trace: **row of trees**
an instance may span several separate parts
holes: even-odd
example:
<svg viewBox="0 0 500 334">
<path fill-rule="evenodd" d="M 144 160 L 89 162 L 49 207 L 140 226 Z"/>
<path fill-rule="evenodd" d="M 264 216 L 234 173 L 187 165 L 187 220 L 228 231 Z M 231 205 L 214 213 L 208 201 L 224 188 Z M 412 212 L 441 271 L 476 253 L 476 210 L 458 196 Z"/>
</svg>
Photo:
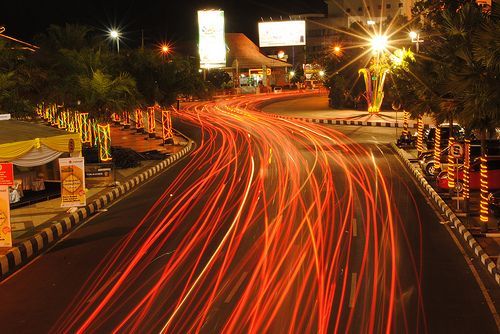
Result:
<svg viewBox="0 0 500 334">
<path fill-rule="evenodd" d="M 17 48 L 0 39 L 0 112 L 12 113 L 16 116 L 31 115 L 38 102 L 48 102 L 90 113 L 91 117 L 104 119 L 114 112 L 131 111 L 138 106 L 149 106 L 154 104 L 169 105 L 181 94 L 203 97 L 209 93 L 209 88 L 198 71 L 198 61 L 194 58 L 184 58 L 180 56 L 163 54 L 155 49 L 122 49 L 120 54 L 110 48 L 110 43 L 90 28 L 79 25 L 68 24 L 64 26 L 50 26 L 46 32 L 36 37 L 34 43 L 40 48 L 33 52 Z"/>
<path fill-rule="evenodd" d="M 495 128 L 500 126 L 499 104 L 500 100 L 500 39 L 500 23 L 495 9 L 491 13 L 483 11 L 474 1 L 460 0 L 438 2 L 426 0 L 417 2 L 414 11 L 415 16 L 423 19 L 424 25 L 419 25 L 420 35 L 426 39 L 421 46 L 421 53 L 416 55 L 416 61 L 410 63 L 407 69 L 393 73 L 392 88 L 403 108 L 411 113 L 415 118 L 425 113 L 433 116 L 437 123 L 456 120 L 465 127 L 468 133 L 474 130 L 480 131 L 483 140 L 495 133 Z"/>
</svg>

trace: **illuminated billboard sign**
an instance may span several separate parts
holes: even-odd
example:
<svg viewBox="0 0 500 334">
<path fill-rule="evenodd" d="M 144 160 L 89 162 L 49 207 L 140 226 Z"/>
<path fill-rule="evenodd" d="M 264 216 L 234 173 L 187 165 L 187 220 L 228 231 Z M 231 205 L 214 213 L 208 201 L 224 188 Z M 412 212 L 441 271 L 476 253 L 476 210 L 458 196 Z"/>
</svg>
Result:
<svg viewBox="0 0 500 334">
<path fill-rule="evenodd" d="M 226 66 L 226 49 L 225 42 L 224 19 L 224 12 L 217 10 L 203 10 L 198 12 L 199 34 L 199 43 L 200 65 L 201 68 L 218 68 Z"/>
<path fill-rule="evenodd" d="M 260 47 L 294 46 L 295 45 L 305 45 L 306 41 L 306 28 L 305 21 L 280 21 L 276 22 L 259 22 L 259 41 Z"/>
</svg>

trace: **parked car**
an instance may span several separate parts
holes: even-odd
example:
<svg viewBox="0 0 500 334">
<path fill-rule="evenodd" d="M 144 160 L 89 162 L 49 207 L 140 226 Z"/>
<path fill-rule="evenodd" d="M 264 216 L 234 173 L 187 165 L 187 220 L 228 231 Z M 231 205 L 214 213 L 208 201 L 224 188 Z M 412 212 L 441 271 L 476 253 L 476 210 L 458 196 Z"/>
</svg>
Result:
<svg viewBox="0 0 500 334">
<path fill-rule="evenodd" d="M 434 166 L 434 150 L 430 150 L 424 152 L 419 155 L 419 164 L 422 170 L 429 176 L 436 176 L 436 172 Z M 486 140 L 486 148 L 489 156 L 500 156 L 500 140 L 492 139 L 494 140 Z M 470 156 L 472 161 L 477 158 L 481 155 L 481 142 L 478 140 L 471 141 Z M 448 159 L 448 151 L 449 147 L 445 147 L 441 152 L 441 156 L 440 160 L 441 164 L 441 170 L 443 170 L 447 167 Z M 463 161 L 461 160 L 458 162 L 463 163 Z"/>
<path fill-rule="evenodd" d="M 426 175 L 431 176 L 436 176 L 437 172 L 435 168 L 435 162 L 434 151 L 433 150 L 429 151 L 426 151 L 420 154 L 418 161 L 419 165 Z M 448 147 L 440 152 L 440 157 L 441 169 L 446 168 L 448 156 Z"/>
<path fill-rule="evenodd" d="M 490 190 L 495 190 L 500 189 L 500 159 L 499 155 L 494 157 L 488 157 L 487 163 L 488 177 L 488 186 Z M 480 189 L 480 162 L 479 158 L 476 158 L 471 165 L 471 170 L 469 175 L 470 179 L 470 189 L 475 190 Z M 437 184 L 439 189 L 445 190 L 449 189 L 448 182 L 448 176 L 446 170 L 438 174 L 437 180 Z M 458 171 L 455 183 L 455 190 L 459 192 L 463 191 L 463 176 L 464 178 L 463 168 L 460 168 Z"/>
<path fill-rule="evenodd" d="M 424 132 L 424 140 L 426 144 L 426 148 L 430 150 L 434 148 L 436 127 L 431 127 Z M 449 138 L 449 123 L 443 123 L 439 125 L 441 132 L 440 134 L 441 138 L 441 147 L 447 147 Z M 465 135 L 465 130 L 458 124 L 453 124 L 453 135 L 455 139 L 462 140 Z"/>
<path fill-rule="evenodd" d="M 283 87 L 277 86 L 275 88 L 274 86 L 273 92 L 276 93 L 281 93 L 283 89 L 281 88 Z"/>
<path fill-rule="evenodd" d="M 494 192 L 490 193 L 488 198 L 489 202 L 489 207 L 491 212 L 496 216 L 500 216 L 500 191 L 496 191 L 498 192 Z"/>
</svg>

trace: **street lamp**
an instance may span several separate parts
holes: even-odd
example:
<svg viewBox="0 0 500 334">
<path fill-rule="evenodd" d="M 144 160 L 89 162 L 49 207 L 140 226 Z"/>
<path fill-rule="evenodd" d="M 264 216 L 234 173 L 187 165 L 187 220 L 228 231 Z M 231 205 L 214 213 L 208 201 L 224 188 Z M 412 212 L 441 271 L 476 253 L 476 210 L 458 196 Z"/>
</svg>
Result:
<svg viewBox="0 0 500 334">
<path fill-rule="evenodd" d="M 423 42 L 423 41 L 420 37 L 419 33 L 414 31 L 410 31 L 409 36 L 412 42 L 416 44 L 416 52 L 419 53 L 419 44 Z"/>
<path fill-rule="evenodd" d="M 384 35 L 377 35 L 373 36 L 370 42 L 371 43 L 371 47 L 374 53 L 379 53 L 383 51 L 387 48 L 388 44 L 388 37 Z"/>
<path fill-rule="evenodd" d="M 320 77 L 324 77 L 325 75 L 325 71 L 321 70 L 318 72 L 318 73 Z"/>
<path fill-rule="evenodd" d="M 109 34 L 110 38 L 116 40 L 117 46 L 117 52 L 118 54 L 120 50 L 119 48 L 120 32 L 115 29 L 113 29 L 109 31 Z"/>
</svg>

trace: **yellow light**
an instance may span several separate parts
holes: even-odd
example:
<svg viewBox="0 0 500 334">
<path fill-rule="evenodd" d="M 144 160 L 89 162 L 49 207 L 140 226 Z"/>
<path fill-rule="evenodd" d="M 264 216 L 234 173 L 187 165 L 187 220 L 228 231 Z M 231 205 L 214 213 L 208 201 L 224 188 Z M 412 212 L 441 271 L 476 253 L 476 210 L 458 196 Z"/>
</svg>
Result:
<svg viewBox="0 0 500 334">
<path fill-rule="evenodd" d="M 484 223 L 488 223 L 489 218 L 488 199 L 488 191 L 489 193 L 488 179 L 487 160 L 486 156 L 481 156 L 480 159 L 480 221 Z"/>
<path fill-rule="evenodd" d="M 334 46 L 333 50 L 335 51 L 333 52 L 337 54 L 340 53 L 341 49 L 340 46 Z"/>
<path fill-rule="evenodd" d="M 285 55 L 285 52 L 282 50 L 281 49 L 278 53 L 278 57 L 279 59 L 283 59 Z"/>
<path fill-rule="evenodd" d="M 413 40 L 417 39 L 418 35 L 415 31 L 411 31 L 409 34 L 409 37 Z"/>
<path fill-rule="evenodd" d="M 119 36 L 119 32 L 116 30 L 111 30 L 110 33 L 110 37 L 114 39 L 117 39 Z"/>
<path fill-rule="evenodd" d="M 161 49 L 163 53 L 167 53 L 171 50 L 170 49 L 167 45 L 163 45 Z"/>
<path fill-rule="evenodd" d="M 384 35 L 375 35 L 371 40 L 371 46 L 373 51 L 377 53 L 383 51 L 387 48 L 388 44 L 388 37 Z"/>
<path fill-rule="evenodd" d="M 319 71 L 319 76 L 322 77 L 325 75 L 325 72 L 322 70 Z"/>
<path fill-rule="evenodd" d="M 290 77 L 294 77 L 295 75 L 295 71 L 292 71 L 288 74 L 290 74 Z"/>
</svg>

